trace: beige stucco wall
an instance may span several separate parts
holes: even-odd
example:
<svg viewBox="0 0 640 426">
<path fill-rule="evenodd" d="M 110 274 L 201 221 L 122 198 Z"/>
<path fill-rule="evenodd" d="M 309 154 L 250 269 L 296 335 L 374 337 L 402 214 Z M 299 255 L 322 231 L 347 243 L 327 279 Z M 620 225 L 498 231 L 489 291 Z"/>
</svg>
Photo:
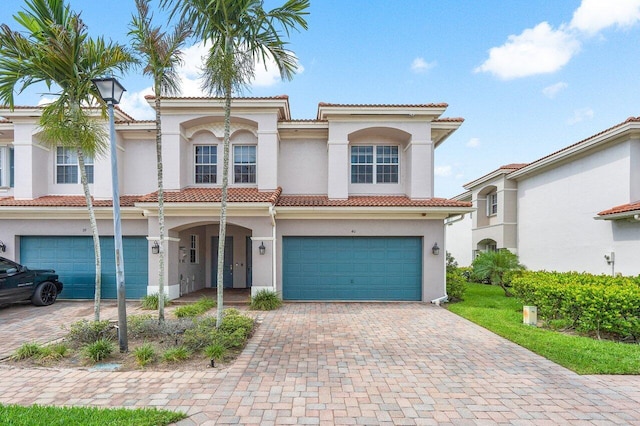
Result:
<svg viewBox="0 0 640 426">
<path fill-rule="evenodd" d="M 327 194 L 328 165 L 327 142 L 321 139 L 285 139 L 280 142 L 280 153 L 278 177 L 278 181 L 283 190 L 283 194 L 293 194 L 316 195 Z"/>
</svg>

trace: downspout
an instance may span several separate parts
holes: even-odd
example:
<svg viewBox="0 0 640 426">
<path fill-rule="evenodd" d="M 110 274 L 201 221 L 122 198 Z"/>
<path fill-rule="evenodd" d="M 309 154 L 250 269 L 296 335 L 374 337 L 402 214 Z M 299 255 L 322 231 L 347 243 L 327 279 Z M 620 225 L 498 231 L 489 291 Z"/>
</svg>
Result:
<svg viewBox="0 0 640 426">
<path fill-rule="evenodd" d="M 451 218 L 447 218 L 447 220 L 445 220 L 445 225 L 452 225 L 452 224 L 457 222 L 463 220 L 465 216 L 465 214 L 460 214 L 462 215 L 455 216 L 454 215 L 455 219 L 449 220 Z"/>
<path fill-rule="evenodd" d="M 277 275 L 276 270 L 276 264 L 277 266 L 276 257 L 276 225 L 275 216 L 276 212 L 272 204 L 269 208 L 269 213 L 271 218 L 272 226 L 272 281 L 273 291 L 275 292 L 277 291 L 276 280 Z"/>
</svg>

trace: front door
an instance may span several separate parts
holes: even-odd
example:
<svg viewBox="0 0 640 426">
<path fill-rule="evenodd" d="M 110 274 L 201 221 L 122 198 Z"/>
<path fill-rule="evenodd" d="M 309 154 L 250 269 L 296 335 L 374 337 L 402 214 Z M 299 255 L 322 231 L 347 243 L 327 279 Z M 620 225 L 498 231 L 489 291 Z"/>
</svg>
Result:
<svg viewBox="0 0 640 426">
<path fill-rule="evenodd" d="M 225 249 L 223 267 L 223 288 L 233 288 L 233 237 L 227 236 L 225 239 Z M 218 248 L 219 238 L 216 236 L 212 238 L 212 277 L 211 281 L 213 287 L 217 287 L 217 277 L 218 255 Z"/>
</svg>

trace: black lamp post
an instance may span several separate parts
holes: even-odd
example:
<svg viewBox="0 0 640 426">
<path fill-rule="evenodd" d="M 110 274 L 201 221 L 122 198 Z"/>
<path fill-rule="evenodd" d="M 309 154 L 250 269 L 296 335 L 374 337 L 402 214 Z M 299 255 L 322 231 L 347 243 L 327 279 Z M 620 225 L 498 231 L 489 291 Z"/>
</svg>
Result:
<svg viewBox="0 0 640 426">
<path fill-rule="evenodd" d="M 114 226 L 114 240 L 116 271 L 117 298 L 118 312 L 118 335 L 120 352 L 127 352 L 128 348 L 126 308 L 125 282 L 120 209 L 117 156 L 114 117 L 114 105 L 119 103 L 125 89 L 114 77 L 107 78 L 93 79 L 92 81 L 99 92 L 102 99 L 107 103 L 109 116 L 110 136 L 111 169 L 112 177 L 113 210 Z"/>
</svg>

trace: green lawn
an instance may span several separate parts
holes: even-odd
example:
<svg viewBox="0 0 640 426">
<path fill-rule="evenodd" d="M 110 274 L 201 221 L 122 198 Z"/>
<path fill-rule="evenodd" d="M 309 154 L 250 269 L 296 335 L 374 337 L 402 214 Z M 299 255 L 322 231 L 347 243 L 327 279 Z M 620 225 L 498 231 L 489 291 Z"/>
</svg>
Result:
<svg viewBox="0 0 640 426">
<path fill-rule="evenodd" d="M 640 345 L 619 343 L 571 335 L 522 324 L 522 305 L 516 298 L 506 298 L 502 289 L 498 287 L 480 284 L 469 284 L 463 302 L 448 304 L 449 310 L 495 333 L 579 374 L 640 374 Z"/>
<path fill-rule="evenodd" d="M 0 405 L 0 424 L 8 426 L 64 426 L 68 425 L 101 426 L 105 425 L 114 426 L 164 426 L 178 421 L 187 417 L 182 413 L 153 409 L 106 409 L 90 407 L 59 407 L 34 405 L 29 407 L 25 407 L 14 405 Z"/>
</svg>

